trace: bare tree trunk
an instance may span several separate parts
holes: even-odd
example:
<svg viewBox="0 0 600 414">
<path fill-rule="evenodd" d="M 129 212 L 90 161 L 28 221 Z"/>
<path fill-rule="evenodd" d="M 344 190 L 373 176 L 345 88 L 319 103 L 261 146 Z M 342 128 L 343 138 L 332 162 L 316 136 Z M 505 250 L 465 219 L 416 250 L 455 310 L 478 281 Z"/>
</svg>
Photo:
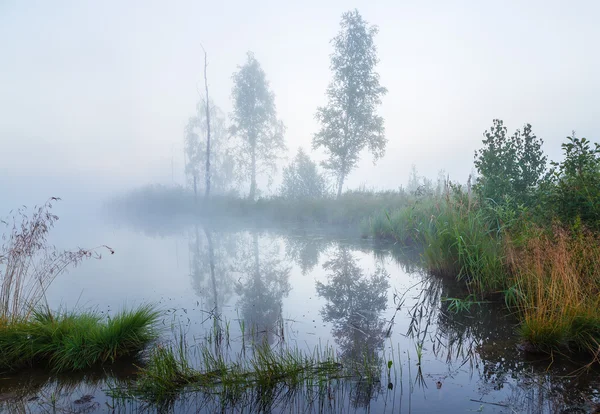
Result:
<svg viewBox="0 0 600 414">
<path fill-rule="evenodd" d="M 211 146 L 210 114 L 210 106 L 208 86 L 207 79 L 207 54 L 203 47 L 204 55 L 204 77 L 206 97 L 206 122 L 207 130 L 206 153 L 206 170 L 205 177 L 206 181 L 205 192 L 205 198 L 208 198 L 210 194 L 211 184 L 210 164 Z"/>
<path fill-rule="evenodd" d="M 341 196 L 342 192 L 343 185 L 345 180 L 345 175 L 346 174 L 342 173 L 339 178 L 338 181 L 338 185 L 337 196 L 338 198 Z"/>
<path fill-rule="evenodd" d="M 252 200 L 256 199 L 255 198 L 257 184 L 256 183 L 256 150 L 255 145 L 252 149 L 251 160 L 251 183 L 249 197 Z"/>
</svg>

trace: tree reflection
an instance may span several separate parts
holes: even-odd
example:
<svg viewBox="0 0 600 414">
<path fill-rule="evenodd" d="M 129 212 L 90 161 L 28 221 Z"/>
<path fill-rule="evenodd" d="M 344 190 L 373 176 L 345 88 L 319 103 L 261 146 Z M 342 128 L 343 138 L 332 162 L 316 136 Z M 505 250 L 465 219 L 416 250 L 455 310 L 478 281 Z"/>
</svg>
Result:
<svg viewBox="0 0 600 414">
<path fill-rule="evenodd" d="M 233 281 L 232 270 L 236 255 L 237 245 L 235 235 L 230 235 L 223 233 L 214 233 L 205 225 L 201 230 L 196 223 L 189 243 L 190 253 L 190 272 L 192 279 L 192 286 L 198 296 L 217 314 L 221 312 L 222 307 L 229 299 L 233 293 Z"/>
<path fill-rule="evenodd" d="M 328 300 L 321 311 L 324 321 L 333 323 L 332 334 L 341 351 L 341 359 L 348 366 L 352 366 L 360 372 L 365 369 L 379 370 L 382 365 L 380 354 L 385 338 L 386 324 L 384 320 L 380 318 L 380 313 L 386 309 L 387 299 L 387 291 L 389 287 L 388 274 L 383 268 L 378 267 L 374 273 L 368 276 L 364 274 L 357 261 L 346 247 L 339 247 L 332 259 L 324 263 L 323 268 L 328 271 L 328 280 L 326 284 L 317 281 L 316 287 L 318 295 Z M 375 383 L 368 381 L 361 384 L 354 390 L 352 398 L 356 405 L 367 406 L 377 389 Z M 372 377 L 372 372 L 365 377 Z"/>
<path fill-rule="evenodd" d="M 236 292 L 240 297 L 238 305 L 244 324 L 246 333 L 252 335 L 253 339 L 270 344 L 274 342 L 275 337 L 283 335 L 282 306 L 283 297 L 287 296 L 291 288 L 289 282 L 290 268 L 279 257 L 278 246 L 272 245 L 264 255 L 260 255 L 259 236 L 255 232 L 252 236 L 252 242 L 239 264 L 242 276 L 236 285 Z"/>
<path fill-rule="evenodd" d="M 291 260 L 299 266 L 304 276 L 313 269 L 318 264 L 322 252 L 323 252 L 331 245 L 331 241 L 321 237 L 310 237 L 306 235 L 291 235 L 285 239 L 285 245 L 286 257 Z"/>
</svg>

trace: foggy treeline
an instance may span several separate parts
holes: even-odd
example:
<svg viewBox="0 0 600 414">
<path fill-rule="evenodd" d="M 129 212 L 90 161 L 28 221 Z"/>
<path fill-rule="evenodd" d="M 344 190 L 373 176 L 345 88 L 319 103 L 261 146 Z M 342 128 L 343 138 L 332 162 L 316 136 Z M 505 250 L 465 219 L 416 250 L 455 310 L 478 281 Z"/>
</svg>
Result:
<svg viewBox="0 0 600 414">
<path fill-rule="evenodd" d="M 371 152 L 375 161 L 385 154 L 386 142 L 384 120 L 376 111 L 388 89 L 380 85 L 376 67 L 378 60 L 375 39 L 378 29 L 364 20 L 358 10 L 343 13 L 340 32 L 332 41 L 331 66 L 332 78 L 326 91 L 327 105 L 316 108 L 315 116 L 321 128 L 313 136 L 312 149 L 323 149 L 328 157 L 320 163 L 323 172 L 301 147 L 292 161 L 283 171 L 283 182 L 278 192 L 288 197 L 321 197 L 332 192 L 340 196 L 347 176 L 356 166 L 365 147 Z M 244 63 L 237 68 L 232 77 L 233 85 L 231 95 L 233 110 L 227 117 L 209 97 L 207 61 L 209 55 L 205 51 L 204 86 L 194 115 L 189 118 L 184 134 L 185 172 L 189 186 L 193 188 L 195 197 L 202 191 L 207 198 L 211 191 L 218 193 L 238 193 L 244 184 L 249 184 L 248 198 L 254 200 L 261 192 L 256 178 L 263 177 L 270 186 L 278 163 L 284 156 L 287 149 L 284 124 L 278 117 L 274 97 L 266 74 L 253 52 L 248 52 Z"/>
</svg>

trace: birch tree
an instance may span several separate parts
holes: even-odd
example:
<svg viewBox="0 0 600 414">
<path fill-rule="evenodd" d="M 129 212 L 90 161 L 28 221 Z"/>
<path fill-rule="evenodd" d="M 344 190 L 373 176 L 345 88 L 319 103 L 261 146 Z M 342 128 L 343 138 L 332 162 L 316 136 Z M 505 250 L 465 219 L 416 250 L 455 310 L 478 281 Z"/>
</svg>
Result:
<svg viewBox="0 0 600 414">
<path fill-rule="evenodd" d="M 237 137 L 239 144 L 236 153 L 236 167 L 241 177 L 250 181 L 249 199 L 255 199 L 257 191 L 257 175 L 264 174 L 270 179 L 272 174 L 276 169 L 276 162 L 280 153 L 285 150 L 284 135 L 285 128 L 283 124 L 277 117 L 274 95 L 270 88 L 264 71 L 252 53 L 248 51 L 246 64 L 239 67 L 233 76 L 234 84 L 232 92 L 233 108 L 230 131 L 232 135 Z"/>
<path fill-rule="evenodd" d="M 337 178 L 337 195 L 340 197 L 345 180 L 350 172 L 356 167 L 363 149 L 367 146 L 376 161 L 384 155 L 386 143 L 384 121 L 376 112 L 377 108 L 381 103 L 381 99 L 388 91 L 380 85 L 379 75 L 375 70 L 378 60 L 374 38 L 378 31 L 377 27 L 369 25 L 361 16 L 358 11 L 354 10 L 343 14 L 341 22 L 341 29 L 338 35 L 332 39 L 334 50 L 332 54 L 330 67 L 333 73 L 333 78 L 326 91 L 327 105 L 317 109 L 316 118 L 320 125 L 320 130 L 313 138 L 313 149 L 323 148 L 329 157 L 323 164 L 324 168 L 329 169 Z"/>
</svg>

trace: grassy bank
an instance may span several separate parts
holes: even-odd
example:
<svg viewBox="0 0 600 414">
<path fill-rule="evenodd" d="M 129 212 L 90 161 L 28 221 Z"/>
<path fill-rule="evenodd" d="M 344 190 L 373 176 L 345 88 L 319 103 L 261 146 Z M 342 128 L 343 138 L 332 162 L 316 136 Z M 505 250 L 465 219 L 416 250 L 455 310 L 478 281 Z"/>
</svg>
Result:
<svg viewBox="0 0 600 414">
<path fill-rule="evenodd" d="M 519 332 L 527 344 L 525 349 L 549 352 L 586 352 L 597 356 L 600 349 L 600 236 L 580 226 L 570 227 L 561 224 L 542 228 L 526 215 L 509 215 L 502 209 L 485 208 L 469 200 L 459 191 L 452 197 L 424 200 L 408 208 L 403 208 L 377 215 L 369 219 L 373 237 L 389 239 L 404 246 L 419 246 L 424 266 L 434 274 L 455 276 L 457 280 L 465 282 L 471 294 L 479 298 L 502 293 L 508 307 L 516 310 L 520 318 Z"/>
<path fill-rule="evenodd" d="M 418 246 L 421 252 L 424 266 L 431 272 L 438 275 L 455 277 L 465 282 L 472 294 L 483 295 L 499 291 L 505 287 L 506 273 L 503 265 L 502 230 L 503 223 L 490 219 L 491 212 L 482 209 L 458 188 L 453 192 L 448 191 L 443 197 L 428 197 L 414 202 L 411 206 L 399 208 L 374 215 L 368 219 L 368 228 L 374 238 L 387 239 L 404 246 Z"/>
<path fill-rule="evenodd" d="M 2 222 L 8 228 L 2 237 L 3 243 L 0 248 L 0 372 L 13 372 L 20 369 L 40 365 L 57 372 L 81 370 L 98 364 L 113 362 L 121 357 L 135 355 L 157 336 L 155 328 L 159 315 L 151 306 L 142 306 L 134 310 L 121 312 L 107 319 L 94 312 L 80 312 L 76 313 L 54 312 L 49 308 L 45 293 L 55 279 L 70 267 L 80 264 L 83 260 L 101 257 L 102 250 L 114 253 L 107 245 L 92 249 L 58 250 L 47 242 L 48 235 L 58 218 L 51 212 L 52 204 L 59 199 L 53 198 L 43 205 L 35 208 L 30 212 L 24 207 L 18 210 L 11 219 Z"/>
<path fill-rule="evenodd" d="M 357 234 L 363 221 L 376 214 L 410 205 L 416 197 L 404 191 L 389 191 L 379 192 L 364 190 L 347 191 L 338 198 L 331 196 L 315 198 L 288 199 L 278 196 L 260 198 L 255 201 L 233 195 L 215 195 L 207 200 L 200 196 L 196 200 L 192 192 L 181 187 L 147 186 L 113 199 L 108 206 L 110 212 L 134 221 L 145 220 L 163 221 L 168 218 L 188 216 L 207 218 L 212 221 L 222 219 L 224 225 L 235 221 L 240 225 L 251 222 L 261 225 L 279 225 L 328 226 L 343 227 Z"/>
</svg>

